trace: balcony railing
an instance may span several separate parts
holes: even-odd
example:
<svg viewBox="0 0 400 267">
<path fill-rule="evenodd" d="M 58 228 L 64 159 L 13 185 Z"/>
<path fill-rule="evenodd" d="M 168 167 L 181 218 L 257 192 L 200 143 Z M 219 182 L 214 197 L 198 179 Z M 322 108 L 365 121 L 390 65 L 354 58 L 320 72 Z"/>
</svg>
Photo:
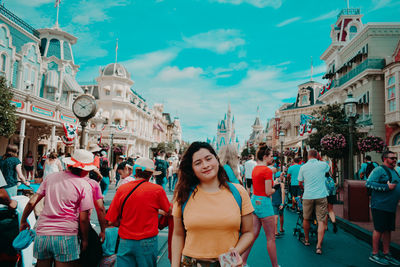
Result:
<svg viewBox="0 0 400 267">
<path fill-rule="evenodd" d="M 356 67 L 347 73 L 337 80 L 333 80 L 333 82 L 334 86 L 331 87 L 337 87 L 341 86 L 358 75 L 364 71 L 368 69 L 377 69 L 379 70 L 384 68 L 385 64 L 385 60 L 383 59 L 366 59 L 366 60 Z"/>
<path fill-rule="evenodd" d="M 347 9 L 342 9 L 340 13 L 338 14 L 337 18 L 338 18 L 343 15 L 360 15 L 360 9 L 358 8 L 345 8 Z"/>
<path fill-rule="evenodd" d="M 4 5 L 0 5 L 0 13 L 25 30 L 33 35 L 38 38 L 40 38 L 39 35 L 40 35 L 38 31 L 20 18 L 6 8 L 5 9 Z"/>
</svg>

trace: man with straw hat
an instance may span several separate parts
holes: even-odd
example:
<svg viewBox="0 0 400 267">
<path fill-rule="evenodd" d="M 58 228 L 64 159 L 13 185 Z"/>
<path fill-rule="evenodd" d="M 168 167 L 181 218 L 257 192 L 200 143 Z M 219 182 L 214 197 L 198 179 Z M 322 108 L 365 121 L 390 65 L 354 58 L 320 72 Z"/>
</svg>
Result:
<svg viewBox="0 0 400 267">
<path fill-rule="evenodd" d="M 72 156 L 63 160 L 68 167 L 67 171 L 50 174 L 44 181 L 39 188 L 37 192 L 29 201 L 24 210 L 21 220 L 20 227 L 20 231 L 30 227 L 27 222 L 27 218 L 34 208 L 37 203 L 43 198 L 45 199 L 45 205 L 37 224 L 36 235 L 34 246 L 34 256 L 38 261 L 38 266 L 50 266 L 54 260 L 56 265 L 71 266 L 75 266 L 80 256 L 80 252 L 86 250 L 88 242 L 89 216 L 89 210 L 93 208 L 93 202 L 91 186 L 82 178 L 87 176 L 88 172 L 96 168 L 93 164 L 94 157 L 92 153 L 83 149 L 77 149 Z M 80 238 L 81 244 L 79 244 L 78 233 L 78 228 L 80 231 Z"/>
<path fill-rule="evenodd" d="M 150 183 L 149 179 L 154 175 L 160 174 L 155 169 L 154 162 L 147 158 L 140 158 L 136 160 L 134 167 L 136 180 L 125 184 L 119 187 L 108 211 L 106 216 L 106 220 L 115 225 L 119 225 L 119 233 L 120 240 L 117 251 L 117 267 L 131 266 L 135 267 L 150 266 L 156 266 L 158 247 L 158 215 L 160 209 L 168 213 L 170 209 L 170 205 L 165 192 L 161 186 L 156 184 Z"/>
</svg>

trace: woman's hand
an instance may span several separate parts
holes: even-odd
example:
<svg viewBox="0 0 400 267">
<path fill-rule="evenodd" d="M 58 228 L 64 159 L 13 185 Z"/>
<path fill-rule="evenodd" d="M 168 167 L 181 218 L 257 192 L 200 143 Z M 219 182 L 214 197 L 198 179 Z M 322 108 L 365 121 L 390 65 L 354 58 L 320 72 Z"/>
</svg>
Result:
<svg viewBox="0 0 400 267">
<path fill-rule="evenodd" d="M 30 229 L 30 227 L 29 223 L 26 222 L 28 221 L 22 221 L 21 219 L 20 228 L 20 232 L 26 229 Z"/>
<path fill-rule="evenodd" d="M 234 260 L 234 265 L 231 265 L 236 267 L 243 266 L 243 261 L 237 248 L 230 248 L 229 252 L 230 252 L 231 255 Z"/>
</svg>

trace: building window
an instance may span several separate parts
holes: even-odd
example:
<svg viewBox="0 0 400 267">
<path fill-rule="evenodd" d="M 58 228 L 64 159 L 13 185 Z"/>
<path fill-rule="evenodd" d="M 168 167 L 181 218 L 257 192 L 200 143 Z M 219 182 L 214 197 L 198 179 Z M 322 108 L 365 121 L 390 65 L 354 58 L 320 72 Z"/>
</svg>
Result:
<svg viewBox="0 0 400 267">
<path fill-rule="evenodd" d="M 390 86 L 394 84 L 395 84 L 395 76 L 392 76 L 388 78 L 388 84 L 386 85 Z"/>
<path fill-rule="evenodd" d="M 2 54 L 0 58 L 0 70 L 2 74 L 5 74 L 6 71 L 7 57 L 5 54 Z"/>
<path fill-rule="evenodd" d="M 392 144 L 393 146 L 397 146 L 400 145 L 400 133 L 398 133 L 394 136 Z"/>
<path fill-rule="evenodd" d="M 110 95 L 110 90 L 105 90 L 105 95 L 108 96 Z"/>
<path fill-rule="evenodd" d="M 354 38 L 354 37 L 357 33 L 357 27 L 355 26 L 351 26 L 349 30 L 350 31 L 350 35 L 349 36 L 350 40 Z"/>
<path fill-rule="evenodd" d="M 121 91 L 117 91 L 116 95 L 118 96 L 122 96 L 122 92 Z"/>
<path fill-rule="evenodd" d="M 41 55 L 44 56 L 45 51 L 47 43 L 47 38 L 42 38 L 44 39 L 41 39 L 40 47 L 39 47 Z"/>
<path fill-rule="evenodd" d="M 396 109 L 396 101 L 395 103 L 396 97 L 395 90 L 395 86 L 394 86 L 387 88 L 388 95 L 388 99 L 387 97 L 388 102 L 389 112 L 395 111 Z"/>
<path fill-rule="evenodd" d="M 119 119 L 115 119 L 113 123 L 115 125 L 120 125 L 120 123 L 121 123 Z"/>
<path fill-rule="evenodd" d="M 47 53 L 47 57 L 55 56 L 55 57 L 60 59 L 61 58 L 60 45 L 60 41 L 57 39 L 51 39 L 50 42 L 49 47 Z"/>
</svg>

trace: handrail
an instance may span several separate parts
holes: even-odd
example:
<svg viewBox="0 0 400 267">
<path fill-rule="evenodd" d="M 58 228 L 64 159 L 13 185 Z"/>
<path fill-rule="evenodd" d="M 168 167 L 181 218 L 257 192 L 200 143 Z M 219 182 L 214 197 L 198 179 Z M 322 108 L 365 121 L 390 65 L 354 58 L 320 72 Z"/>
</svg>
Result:
<svg viewBox="0 0 400 267">
<path fill-rule="evenodd" d="M 10 11 L 6 8 L 5 8 L 4 4 L 2 5 L 0 5 L 0 13 L 25 30 L 33 35 L 38 38 L 40 38 L 40 34 L 38 31 L 23 20 Z"/>
</svg>

